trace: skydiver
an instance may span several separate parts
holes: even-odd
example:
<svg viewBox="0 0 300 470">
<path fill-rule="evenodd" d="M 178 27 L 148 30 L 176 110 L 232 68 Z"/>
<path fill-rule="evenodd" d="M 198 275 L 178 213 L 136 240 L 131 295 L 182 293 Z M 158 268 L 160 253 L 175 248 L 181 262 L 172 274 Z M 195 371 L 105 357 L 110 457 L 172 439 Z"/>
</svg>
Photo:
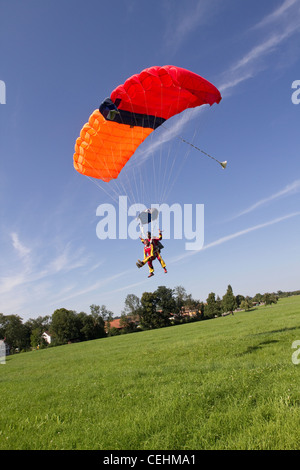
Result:
<svg viewBox="0 0 300 470">
<path fill-rule="evenodd" d="M 159 237 L 151 238 L 151 234 L 149 231 L 147 234 L 147 239 L 140 239 L 144 244 L 144 257 L 143 261 L 139 260 L 136 264 L 139 269 L 147 263 L 148 263 L 149 269 L 149 276 L 147 277 L 152 277 L 154 274 L 154 270 L 152 262 L 153 260 L 158 259 L 165 273 L 167 273 L 166 265 L 160 254 L 160 250 L 164 246 L 159 242 L 162 238 L 162 233 L 159 229 Z"/>
<path fill-rule="evenodd" d="M 147 234 L 147 238 L 149 239 L 150 243 L 152 243 L 154 247 L 154 252 L 156 252 L 160 253 L 161 249 L 165 248 L 164 247 L 161 243 L 160 241 L 162 238 L 162 232 L 159 228 L 159 237 L 151 237 L 151 232 L 148 231 Z M 144 243 L 144 239 L 140 237 L 140 238 L 143 244 Z"/>
</svg>

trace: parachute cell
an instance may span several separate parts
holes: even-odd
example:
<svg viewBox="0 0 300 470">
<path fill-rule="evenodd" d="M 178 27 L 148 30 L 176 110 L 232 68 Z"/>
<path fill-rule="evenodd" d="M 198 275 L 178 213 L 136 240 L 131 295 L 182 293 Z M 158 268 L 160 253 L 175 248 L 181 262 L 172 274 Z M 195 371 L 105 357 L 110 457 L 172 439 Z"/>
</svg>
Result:
<svg viewBox="0 0 300 470">
<path fill-rule="evenodd" d="M 194 73 L 185 69 L 173 66 L 155 66 L 144 70 L 140 74 L 134 75 L 125 81 L 123 85 L 118 86 L 102 104 L 99 109 L 94 111 L 82 129 L 75 145 L 74 166 L 78 172 L 107 182 L 118 177 L 120 172 L 140 144 L 160 125 L 166 120 L 188 108 L 209 104 L 219 103 L 221 99 L 220 93 L 216 87 L 205 79 Z"/>
</svg>

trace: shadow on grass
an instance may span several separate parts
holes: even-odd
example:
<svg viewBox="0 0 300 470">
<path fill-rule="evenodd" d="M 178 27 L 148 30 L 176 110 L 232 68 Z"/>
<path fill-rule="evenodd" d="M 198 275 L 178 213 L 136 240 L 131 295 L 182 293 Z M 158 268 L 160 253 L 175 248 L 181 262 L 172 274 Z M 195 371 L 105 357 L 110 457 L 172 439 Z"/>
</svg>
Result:
<svg viewBox="0 0 300 470">
<path fill-rule="evenodd" d="M 280 341 L 278 340 L 266 340 L 268 341 L 264 341 L 255 346 L 250 346 L 247 348 L 248 349 L 239 355 L 242 355 L 250 354 L 252 353 L 263 348 L 263 346 L 270 344 L 278 343 Z"/>
<path fill-rule="evenodd" d="M 295 326 L 297 327 L 286 327 L 281 329 L 268 331 L 257 333 L 249 335 L 250 336 L 259 336 L 269 334 L 273 334 L 285 332 L 300 329 L 300 326 Z"/>
</svg>

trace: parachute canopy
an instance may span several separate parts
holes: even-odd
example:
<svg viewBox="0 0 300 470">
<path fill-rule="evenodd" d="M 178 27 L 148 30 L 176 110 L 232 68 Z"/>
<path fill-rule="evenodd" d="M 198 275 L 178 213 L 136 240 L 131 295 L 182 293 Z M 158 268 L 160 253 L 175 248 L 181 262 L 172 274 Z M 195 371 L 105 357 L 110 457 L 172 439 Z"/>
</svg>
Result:
<svg viewBox="0 0 300 470">
<path fill-rule="evenodd" d="M 166 65 L 168 66 L 155 66 L 145 69 L 141 73 L 128 78 L 123 85 L 118 86 L 104 102 L 91 115 L 88 122 L 83 127 L 76 141 L 73 161 L 75 169 L 82 174 L 103 180 L 107 182 L 118 177 L 120 172 L 140 144 L 159 126 L 166 120 L 188 108 L 192 108 L 206 104 L 212 105 L 221 101 L 221 95 L 217 88 L 207 80 L 188 70 L 179 67 Z"/>
</svg>

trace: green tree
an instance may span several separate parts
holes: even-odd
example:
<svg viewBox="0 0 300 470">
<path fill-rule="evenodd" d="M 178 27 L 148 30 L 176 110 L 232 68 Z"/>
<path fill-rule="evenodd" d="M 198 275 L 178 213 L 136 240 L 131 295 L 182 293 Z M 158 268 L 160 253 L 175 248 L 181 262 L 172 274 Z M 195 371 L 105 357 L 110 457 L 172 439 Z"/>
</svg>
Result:
<svg viewBox="0 0 300 470">
<path fill-rule="evenodd" d="M 35 328 L 31 330 L 30 339 L 30 341 L 31 347 L 36 348 L 37 346 L 41 346 L 43 347 L 45 346 L 45 342 L 44 342 L 40 332 L 39 328 Z"/>
<path fill-rule="evenodd" d="M 64 344 L 68 342 L 76 339 L 80 339 L 80 322 L 75 312 L 64 308 L 61 308 L 54 311 L 52 315 L 52 319 L 51 326 L 50 330 L 53 337 L 54 344 Z"/>
<path fill-rule="evenodd" d="M 101 306 L 93 304 L 90 307 L 92 317 L 95 318 L 95 322 L 96 320 L 97 322 L 99 317 L 101 317 L 105 323 L 105 321 L 110 321 L 113 317 L 113 312 L 109 311 L 106 307 L 105 305 L 101 305 Z"/>
<path fill-rule="evenodd" d="M 225 312 L 229 312 L 233 313 L 236 307 L 236 301 L 231 285 L 228 285 L 227 291 L 222 300 L 223 310 Z"/>
<path fill-rule="evenodd" d="M 278 296 L 277 296 L 273 293 L 265 293 L 263 297 L 263 301 L 264 301 L 266 305 L 276 304 L 278 300 Z"/>
<path fill-rule="evenodd" d="M 238 295 L 234 298 L 236 299 L 236 304 L 237 308 L 239 308 L 243 300 L 245 300 L 245 297 L 242 295 Z"/>
<path fill-rule="evenodd" d="M 214 292 L 211 292 L 208 296 L 205 307 L 204 311 L 205 317 L 212 318 L 216 315 L 218 314 L 218 306 L 216 301 L 215 294 Z"/>
<path fill-rule="evenodd" d="M 25 325 L 30 331 L 30 338 L 31 346 L 33 347 L 37 347 L 38 345 L 44 347 L 48 345 L 42 336 L 42 334 L 50 329 L 51 320 L 50 316 L 40 316 L 34 319 L 30 319 L 26 321 Z"/>
<path fill-rule="evenodd" d="M 216 314 L 217 316 L 221 316 L 223 307 L 222 301 L 219 296 L 217 296 L 216 301 Z"/>
<path fill-rule="evenodd" d="M 252 300 L 255 302 L 262 302 L 263 300 L 263 295 L 259 293 L 257 293 L 253 298 Z"/>
<path fill-rule="evenodd" d="M 124 309 L 122 312 L 123 315 L 128 317 L 129 315 L 132 319 L 132 321 L 138 321 L 140 316 L 141 310 L 141 303 L 139 297 L 133 294 L 128 294 L 125 300 L 125 304 Z"/>
<path fill-rule="evenodd" d="M 123 329 L 119 332 L 122 334 L 131 333 L 138 330 L 137 329 L 136 322 L 132 316 L 129 316 L 122 314 L 120 320 L 120 325 L 122 328 Z"/>
<path fill-rule="evenodd" d="M 140 318 L 142 327 L 148 329 L 165 327 L 170 325 L 170 322 L 168 312 L 164 312 L 158 308 L 158 299 L 155 293 L 144 292 L 141 298 L 141 304 L 142 306 Z"/>
<path fill-rule="evenodd" d="M 253 304 L 252 300 L 248 297 L 244 298 L 240 304 L 240 308 L 246 311 L 248 311 L 253 305 Z"/>
<path fill-rule="evenodd" d="M 174 294 L 176 309 L 174 313 L 180 314 L 184 305 L 187 299 L 187 295 L 186 290 L 183 286 L 179 285 L 174 288 Z"/>
<path fill-rule="evenodd" d="M 99 315 L 100 316 L 92 315 L 88 315 L 84 312 L 80 312 L 78 315 L 79 324 L 80 332 L 80 340 L 84 341 L 87 340 L 91 340 L 100 338 L 106 336 L 105 331 L 105 324 L 103 318 Z"/>
<path fill-rule="evenodd" d="M 18 351 L 26 350 L 30 348 L 30 331 L 28 327 L 22 323 L 22 318 L 17 315 L 10 315 L 6 316 L 0 313 L 0 337 L 5 338 L 7 343 L 10 347 L 11 352 Z"/>
<path fill-rule="evenodd" d="M 176 302 L 173 296 L 173 289 L 165 287 L 166 286 L 159 286 L 154 293 L 157 299 L 157 304 L 160 308 L 161 311 L 162 309 L 162 315 L 167 318 L 169 318 L 171 313 L 175 313 L 174 312 L 176 308 Z"/>
<path fill-rule="evenodd" d="M 142 327 L 149 329 L 154 328 L 156 328 L 156 310 L 157 300 L 154 294 L 152 293 L 145 292 L 142 294 L 141 301 L 141 313 L 140 318 Z"/>
</svg>

